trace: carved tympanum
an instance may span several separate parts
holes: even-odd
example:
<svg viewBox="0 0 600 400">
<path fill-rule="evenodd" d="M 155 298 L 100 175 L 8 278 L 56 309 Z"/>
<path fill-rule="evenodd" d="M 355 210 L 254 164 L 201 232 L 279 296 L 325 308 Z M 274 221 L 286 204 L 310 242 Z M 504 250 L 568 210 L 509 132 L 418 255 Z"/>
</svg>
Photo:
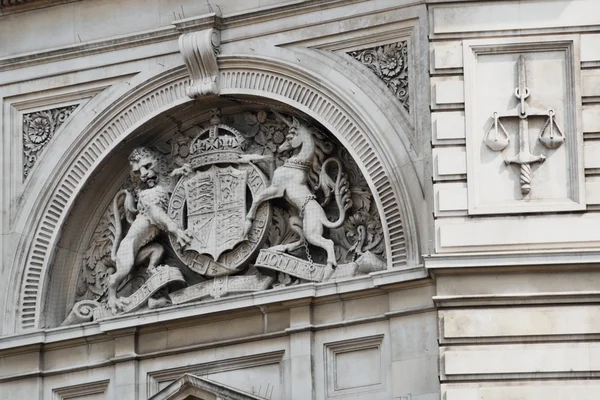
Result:
<svg viewBox="0 0 600 400">
<path fill-rule="evenodd" d="M 23 154 L 24 158 L 23 171 L 23 179 L 25 179 L 37 161 L 38 157 L 55 133 L 68 118 L 77 107 L 76 105 L 69 106 L 23 114 L 22 126 L 23 142 Z"/>
<path fill-rule="evenodd" d="M 407 111 L 410 111 L 409 100 L 408 61 L 408 41 L 401 41 L 393 43 L 362 50 L 350 52 L 348 54 L 372 70 L 389 88 Z"/>
<path fill-rule="evenodd" d="M 169 156 L 146 148 L 137 148 L 130 156 L 131 176 L 117 193 L 98 224 L 82 263 L 75 305 L 65 324 L 134 311 L 141 308 L 151 308 L 307 282 L 317 282 L 372 272 L 386 268 L 382 226 L 367 183 L 347 151 L 315 127 L 294 117 L 267 110 L 252 111 L 221 117 L 219 110 L 214 110 L 211 120 L 174 135 L 169 141 L 171 149 Z"/>
</svg>

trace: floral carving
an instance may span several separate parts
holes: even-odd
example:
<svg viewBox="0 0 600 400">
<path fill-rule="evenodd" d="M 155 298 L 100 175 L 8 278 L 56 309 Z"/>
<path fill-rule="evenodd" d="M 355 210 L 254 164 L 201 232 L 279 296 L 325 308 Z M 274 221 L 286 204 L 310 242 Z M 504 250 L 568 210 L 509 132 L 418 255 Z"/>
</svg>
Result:
<svg viewBox="0 0 600 400">
<path fill-rule="evenodd" d="M 400 42 L 379 46 L 373 48 L 350 52 L 348 54 L 375 72 L 378 77 L 383 80 L 408 112 L 409 111 L 408 70 L 408 45 L 407 41 L 400 41 Z"/>
<path fill-rule="evenodd" d="M 27 177 L 31 169 L 35 164 L 41 152 L 59 128 L 69 117 L 77 107 L 77 105 L 70 106 L 40 111 L 23 115 L 23 150 L 24 154 L 23 179 Z"/>
</svg>

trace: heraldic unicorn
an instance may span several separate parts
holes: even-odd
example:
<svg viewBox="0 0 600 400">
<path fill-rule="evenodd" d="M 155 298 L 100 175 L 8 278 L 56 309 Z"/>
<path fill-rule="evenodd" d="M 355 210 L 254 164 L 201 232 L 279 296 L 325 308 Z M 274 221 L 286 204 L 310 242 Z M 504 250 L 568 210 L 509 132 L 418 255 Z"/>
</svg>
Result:
<svg viewBox="0 0 600 400">
<path fill-rule="evenodd" d="M 168 141 L 172 152 L 168 155 L 151 148 L 137 148 L 130 155 L 131 174 L 101 219 L 82 262 L 75 304 L 63 325 L 110 317 L 114 315 L 262 290 L 274 287 L 343 278 L 384 269 L 386 265 L 382 232 L 377 211 L 365 181 L 355 163 L 344 149 L 317 129 L 293 116 L 288 117 L 273 111 L 251 111 L 227 116 L 229 124 L 222 123 L 221 112 L 216 108 L 207 124 L 193 126 L 194 136 L 179 131 Z"/>
</svg>

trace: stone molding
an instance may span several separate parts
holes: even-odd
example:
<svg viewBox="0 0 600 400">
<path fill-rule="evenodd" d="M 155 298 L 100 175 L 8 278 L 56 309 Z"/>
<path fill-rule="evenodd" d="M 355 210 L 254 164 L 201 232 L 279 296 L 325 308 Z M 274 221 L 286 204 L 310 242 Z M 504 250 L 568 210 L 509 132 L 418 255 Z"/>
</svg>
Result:
<svg viewBox="0 0 600 400">
<path fill-rule="evenodd" d="M 5 15 L 35 10 L 43 8 L 75 2 L 81 0 L 0 0 L 0 14 Z"/>
<path fill-rule="evenodd" d="M 280 60 L 257 57 L 220 56 L 219 60 L 221 69 L 221 95 L 252 95 L 281 101 L 310 115 L 332 131 L 358 162 L 365 175 L 371 178 L 371 189 L 381 213 L 389 267 L 401 267 L 418 263 L 417 231 L 408 190 L 397 170 L 386 156 L 385 144 L 377 143 L 378 135 L 368 134 L 359 123 L 361 113 L 346 105 L 348 101 L 336 96 L 335 85 L 327 83 L 306 71 Z M 8 303 L 18 304 L 17 315 L 12 329 L 19 332 L 38 328 L 42 302 L 42 296 L 52 257 L 53 247 L 57 241 L 61 227 L 77 195 L 95 168 L 105 156 L 140 125 L 161 112 L 188 101 L 186 91 L 189 80 L 185 70 L 179 67 L 143 82 L 114 103 L 112 110 L 107 110 L 80 135 L 85 141 L 76 144 L 72 150 L 69 163 L 64 173 L 49 187 L 53 187 L 40 209 L 37 224 L 30 229 L 32 239 L 23 239 L 20 246 L 22 256 L 16 262 L 22 274 L 14 272 L 15 293 L 8 296 Z"/>
<path fill-rule="evenodd" d="M 382 357 L 384 334 L 374 335 L 375 336 L 362 337 L 324 344 L 325 361 L 326 371 L 324 371 L 325 379 L 325 391 L 329 398 L 361 395 L 365 396 L 369 393 L 385 390 L 385 375 L 384 357 Z M 376 353 L 376 362 L 371 361 L 371 365 L 378 368 L 376 380 L 367 384 L 353 386 L 347 387 L 341 386 L 337 380 L 337 359 L 339 355 L 346 355 L 355 352 L 367 351 L 373 349 Z"/>
<path fill-rule="evenodd" d="M 185 374 L 190 374 L 203 376 L 216 373 L 239 369 L 251 368 L 282 363 L 285 352 L 284 349 L 265 353 L 252 354 L 245 356 L 185 366 L 163 370 L 150 372 L 146 375 L 147 381 L 146 388 L 148 396 L 153 396 L 160 392 L 160 386 L 166 382 L 172 381 Z"/>
<path fill-rule="evenodd" d="M 76 398 L 86 396 L 96 395 L 105 393 L 108 387 L 110 381 L 108 380 L 103 380 L 91 382 L 70 386 L 58 388 L 52 390 L 53 395 L 52 400 L 59 400 Z"/>
<path fill-rule="evenodd" d="M 185 374 L 168 386 L 159 393 L 149 399 L 152 400 L 173 400 L 185 398 L 198 398 L 197 396 L 211 395 L 215 395 L 216 399 L 229 400 L 259 400 L 264 398 L 258 397 L 248 393 L 245 393 L 234 388 L 190 374 Z"/>
<path fill-rule="evenodd" d="M 300 13 L 308 13 L 359 2 L 363 0 L 319 0 L 321 1 L 297 2 L 270 7 L 258 8 L 240 15 L 235 13 L 218 18 L 215 13 L 208 13 L 200 16 L 177 20 L 166 26 L 149 30 L 84 42 L 32 53 L 24 53 L 0 58 L 0 71 L 9 70 L 97 54 L 168 41 L 177 39 L 181 33 L 202 29 L 212 26 L 222 29 L 234 28 L 276 20 Z M 59 1 L 63 3 L 81 1 L 79 0 L 28 0 L 25 4 L 1 8 L 4 14 L 49 6 L 53 2 Z M 267 33 L 261 31 L 261 36 Z M 3 0 L 15 2 L 15 0 Z M 237 39 L 249 39 L 247 37 Z"/>
<path fill-rule="evenodd" d="M 283 303 L 283 309 L 293 308 L 300 304 L 317 303 L 332 296 L 342 295 L 346 299 L 353 299 L 363 297 L 365 291 L 377 291 L 381 293 L 389 291 L 392 284 L 394 288 L 402 287 L 407 288 L 430 285 L 432 281 L 428 279 L 428 274 L 421 266 L 407 270 L 403 269 L 388 270 L 338 282 L 314 283 L 291 287 L 282 291 L 267 291 L 251 293 L 237 296 L 235 300 L 224 298 L 212 300 L 199 307 L 197 303 L 193 303 L 135 314 L 123 315 L 117 318 L 95 321 L 88 324 L 73 325 L 27 332 L 9 336 L 0 336 L 0 354 L 12 354 L 20 352 L 25 348 L 36 348 L 42 346 L 52 346 L 71 341 L 90 343 L 105 341 L 104 334 L 117 335 L 121 332 L 134 329 L 155 323 L 159 313 L 162 322 L 169 324 L 187 318 L 202 318 L 207 324 L 221 320 L 226 316 L 230 318 L 232 312 L 239 316 L 255 313 L 257 309 L 268 310 L 273 306 L 278 310 Z M 383 312 L 373 317 L 362 317 L 330 322 L 309 324 L 276 332 L 262 333 L 252 338 L 268 338 L 280 336 L 286 333 L 309 330 L 315 331 L 359 325 L 372 320 L 377 321 L 394 318 L 398 316 L 432 311 L 431 306 L 421 307 L 408 306 L 398 310 Z M 225 338 L 225 339 L 207 344 L 202 344 L 197 348 L 213 348 L 238 343 L 238 339 Z M 0 378 L 0 382 L 36 375 L 40 371 L 28 371 L 26 375 L 16 375 L 5 378 Z M 73 366 L 69 371 L 79 370 L 81 366 Z M 154 352 L 143 357 L 155 357 Z M 172 350 L 176 353 L 181 350 Z"/>
</svg>

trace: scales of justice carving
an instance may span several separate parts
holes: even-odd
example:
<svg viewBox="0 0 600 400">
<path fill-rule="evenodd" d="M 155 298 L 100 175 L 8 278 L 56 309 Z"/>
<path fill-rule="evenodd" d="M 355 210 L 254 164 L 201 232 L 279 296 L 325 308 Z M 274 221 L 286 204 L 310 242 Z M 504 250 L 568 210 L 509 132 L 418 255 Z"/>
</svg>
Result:
<svg viewBox="0 0 600 400">
<path fill-rule="evenodd" d="M 516 107 L 503 113 L 493 112 L 493 123 L 484 137 L 484 142 L 491 150 L 501 152 L 509 145 L 509 135 L 501 120 L 519 119 L 518 134 L 519 139 L 518 152 L 516 156 L 504 159 L 506 164 L 516 164 L 520 166 L 520 187 L 523 197 L 531 192 L 532 172 L 531 164 L 545 162 L 544 154 L 536 155 L 532 154 L 530 150 L 529 127 L 529 118 L 536 117 L 544 117 L 546 120 L 538 136 L 538 140 L 549 149 L 556 149 L 561 146 L 565 139 L 564 135 L 555 120 L 555 113 L 553 109 L 542 110 L 531 106 L 526 102 L 530 95 L 530 90 L 527 86 L 526 63 L 525 58 L 521 55 L 518 59 L 517 65 L 518 73 L 518 86 L 515 90 L 514 95 L 520 101 Z"/>
<path fill-rule="evenodd" d="M 310 282 L 319 282 L 378 271 L 386 268 L 383 234 L 377 210 L 365 180 L 347 151 L 307 122 L 272 111 L 251 111 L 228 116 L 229 124 L 222 123 L 220 110 L 215 109 L 208 124 L 197 126 L 193 138 L 178 132 L 170 141 L 170 154 L 166 155 L 154 149 L 138 148 L 130 154 L 131 177 L 117 193 L 98 224 L 82 263 L 77 290 L 76 302 L 63 325 L 110 317 L 114 315 Z"/>
</svg>

